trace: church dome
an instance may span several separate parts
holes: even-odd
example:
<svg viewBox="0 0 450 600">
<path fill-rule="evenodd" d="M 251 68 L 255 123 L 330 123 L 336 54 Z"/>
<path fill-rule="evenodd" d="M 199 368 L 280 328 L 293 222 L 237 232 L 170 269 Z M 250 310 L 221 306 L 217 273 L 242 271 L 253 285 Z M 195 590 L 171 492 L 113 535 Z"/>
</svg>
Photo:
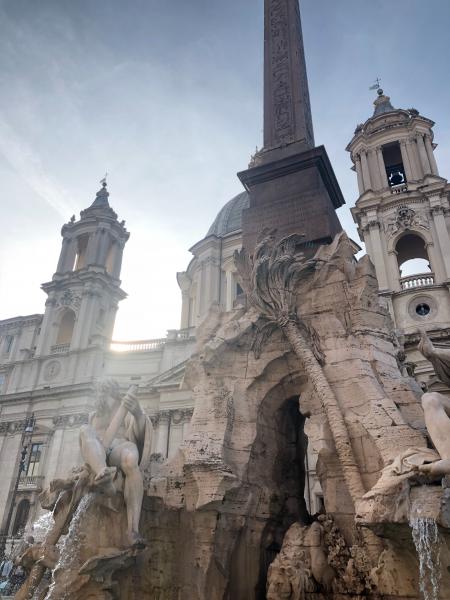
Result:
<svg viewBox="0 0 450 600">
<path fill-rule="evenodd" d="M 249 206 L 249 197 L 248 192 L 244 191 L 233 198 L 223 206 L 217 215 L 207 234 L 207 237 L 213 235 L 219 237 L 224 237 L 231 233 L 242 229 L 242 211 Z"/>
</svg>

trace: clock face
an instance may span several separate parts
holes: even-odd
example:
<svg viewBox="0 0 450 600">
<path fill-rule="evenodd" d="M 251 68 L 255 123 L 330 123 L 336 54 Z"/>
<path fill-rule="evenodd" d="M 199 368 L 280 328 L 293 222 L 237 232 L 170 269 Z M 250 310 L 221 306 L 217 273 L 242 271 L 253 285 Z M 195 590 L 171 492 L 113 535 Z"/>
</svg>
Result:
<svg viewBox="0 0 450 600">
<path fill-rule="evenodd" d="M 47 381 L 51 380 L 57 377 L 61 370 L 61 365 L 59 361 L 55 360 L 52 360 L 46 364 L 44 370 L 44 379 Z"/>
</svg>

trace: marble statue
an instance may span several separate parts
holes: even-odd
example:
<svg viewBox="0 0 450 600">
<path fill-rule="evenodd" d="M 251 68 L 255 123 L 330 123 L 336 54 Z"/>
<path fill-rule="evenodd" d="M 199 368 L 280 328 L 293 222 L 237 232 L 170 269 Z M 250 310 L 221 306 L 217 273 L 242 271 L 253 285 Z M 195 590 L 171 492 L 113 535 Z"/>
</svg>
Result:
<svg viewBox="0 0 450 600">
<path fill-rule="evenodd" d="M 80 431 L 80 442 L 82 458 L 95 475 L 94 484 L 98 491 L 112 497 L 116 492 L 114 481 L 119 468 L 125 476 L 124 492 L 127 514 L 129 545 L 146 545 L 139 533 L 139 524 L 143 495 L 143 477 L 139 465 L 144 454 L 149 455 L 151 438 L 151 423 L 144 414 L 136 397 L 136 386 L 132 386 L 122 400 L 118 384 L 114 380 L 108 379 L 99 382 L 97 388 L 96 411 L 89 416 L 89 424 L 82 427 Z"/>
<path fill-rule="evenodd" d="M 425 423 L 429 434 L 434 446 L 439 454 L 440 460 L 419 466 L 419 471 L 435 476 L 444 476 L 450 473 L 450 398 L 438 392 L 430 392 L 422 395 L 422 406 L 424 411 Z M 431 362 L 438 377 L 444 384 L 450 386 L 450 348 L 435 347 L 425 331 L 422 331 L 421 339 L 418 347 L 423 356 Z"/>
</svg>

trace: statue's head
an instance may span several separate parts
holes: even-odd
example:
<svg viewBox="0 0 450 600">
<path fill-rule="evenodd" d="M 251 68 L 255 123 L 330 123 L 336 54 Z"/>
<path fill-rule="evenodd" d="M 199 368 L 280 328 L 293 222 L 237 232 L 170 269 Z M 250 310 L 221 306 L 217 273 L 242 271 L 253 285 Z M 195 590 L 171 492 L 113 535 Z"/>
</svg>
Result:
<svg viewBox="0 0 450 600">
<path fill-rule="evenodd" d="M 97 381 L 96 386 L 96 397 L 95 406 L 96 412 L 100 413 L 111 410 L 116 403 L 120 400 L 120 387 L 116 380 L 109 378 L 102 378 Z"/>
</svg>

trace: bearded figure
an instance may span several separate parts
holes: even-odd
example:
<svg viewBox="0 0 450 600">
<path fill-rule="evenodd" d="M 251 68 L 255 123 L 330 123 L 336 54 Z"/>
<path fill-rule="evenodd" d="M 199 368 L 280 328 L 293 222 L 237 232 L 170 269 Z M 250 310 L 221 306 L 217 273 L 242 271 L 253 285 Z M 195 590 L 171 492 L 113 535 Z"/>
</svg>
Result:
<svg viewBox="0 0 450 600">
<path fill-rule="evenodd" d="M 82 427 L 80 431 L 80 439 L 81 453 L 84 460 L 94 474 L 94 484 L 98 491 L 108 496 L 114 496 L 117 490 L 114 484 L 118 469 L 124 474 L 124 497 L 127 513 L 127 535 L 130 546 L 142 547 L 146 545 L 145 540 L 139 535 L 139 524 L 143 495 L 143 478 L 141 467 L 146 465 L 149 459 L 151 448 L 151 440 L 153 431 L 151 421 L 144 413 L 136 397 L 137 386 L 132 386 L 122 398 L 117 382 L 111 379 L 104 379 L 97 384 L 95 412 L 89 415 L 89 424 Z"/>
</svg>

